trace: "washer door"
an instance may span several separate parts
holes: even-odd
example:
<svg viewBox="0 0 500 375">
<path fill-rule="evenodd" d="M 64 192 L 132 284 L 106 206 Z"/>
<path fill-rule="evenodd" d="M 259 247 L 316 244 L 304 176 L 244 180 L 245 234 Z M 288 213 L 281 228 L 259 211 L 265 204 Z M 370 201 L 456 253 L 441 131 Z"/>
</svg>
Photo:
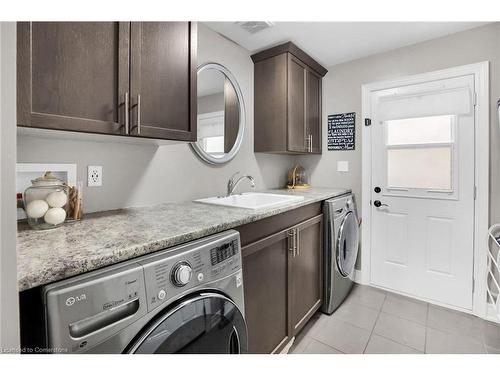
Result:
<svg viewBox="0 0 500 375">
<path fill-rule="evenodd" d="M 172 308 L 168 308 L 152 321 L 150 325 L 130 346 L 129 353 L 150 354 L 156 353 L 219 354 L 238 354 L 247 352 L 247 331 L 243 315 L 232 301 L 223 295 L 215 293 L 201 293 L 190 296 Z"/>
<path fill-rule="evenodd" d="M 338 270 L 343 277 L 349 277 L 354 272 L 354 268 L 357 256 L 359 239 L 359 230 L 357 216 L 353 211 L 349 211 L 345 216 L 340 226 L 337 239 L 336 254 L 336 259 Z"/>
</svg>

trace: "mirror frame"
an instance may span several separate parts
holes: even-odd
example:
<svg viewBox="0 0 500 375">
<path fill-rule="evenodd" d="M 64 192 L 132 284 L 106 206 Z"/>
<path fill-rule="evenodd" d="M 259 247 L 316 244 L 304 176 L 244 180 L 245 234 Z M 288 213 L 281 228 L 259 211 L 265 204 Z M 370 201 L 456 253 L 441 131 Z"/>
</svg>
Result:
<svg viewBox="0 0 500 375">
<path fill-rule="evenodd" d="M 210 69 L 214 69 L 224 74 L 229 79 L 235 90 L 239 104 L 239 127 L 237 136 L 234 144 L 229 153 L 225 154 L 223 157 L 217 158 L 212 156 L 206 152 L 195 142 L 190 143 L 191 147 L 199 157 L 200 159 L 209 164 L 214 165 L 219 165 L 227 163 L 234 158 L 240 149 L 242 144 L 245 131 L 246 120 L 245 113 L 245 107 L 242 93 L 237 81 L 231 72 L 227 68 L 222 65 L 217 63 L 210 62 L 199 65 L 197 71 L 197 76 L 204 71 Z"/>
</svg>

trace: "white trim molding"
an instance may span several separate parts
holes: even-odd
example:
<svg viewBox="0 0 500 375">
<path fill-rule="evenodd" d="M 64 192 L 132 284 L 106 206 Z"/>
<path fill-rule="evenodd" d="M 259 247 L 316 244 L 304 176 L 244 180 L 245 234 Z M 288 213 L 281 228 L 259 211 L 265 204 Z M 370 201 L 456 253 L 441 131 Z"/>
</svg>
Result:
<svg viewBox="0 0 500 375">
<path fill-rule="evenodd" d="M 473 271 L 474 279 L 473 306 L 472 310 L 467 312 L 483 318 L 487 315 L 486 289 L 487 255 L 487 237 L 489 221 L 489 130 L 490 126 L 489 73 L 489 61 L 461 66 L 379 82 L 362 85 L 362 113 L 363 119 L 370 118 L 372 110 L 370 97 L 372 92 L 409 85 L 467 75 L 474 75 L 475 99 L 475 152 L 475 178 L 476 198 L 474 202 L 474 258 Z M 371 159 L 371 126 L 363 126 L 362 133 L 362 210 L 363 216 L 361 254 L 361 269 L 355 280 L 362 284 L 370 285 L 371 245 L 371 174 L 372 170 Z"/>
<path fill-rule="evenodd" d="M 16 231 L 17 227 L 16 217 L 15 186 L 16 176 L 15 172 L 16 160 L 16 22 L 0 22 L 0 155 L 0 287 L 0 352 L 16 353 L 19 349 L 20 344 L 19 325 L 19 318 L 17 276 Z"/>
</svg>

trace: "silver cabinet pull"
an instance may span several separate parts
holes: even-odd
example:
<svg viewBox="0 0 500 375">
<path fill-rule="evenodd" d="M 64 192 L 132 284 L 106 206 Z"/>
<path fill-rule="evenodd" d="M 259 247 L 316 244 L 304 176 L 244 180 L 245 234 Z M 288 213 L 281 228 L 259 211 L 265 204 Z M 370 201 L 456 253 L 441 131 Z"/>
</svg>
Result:
<svg viewBox="0 0 500 375">
<path fill-rule="evenodd" d="M 310 134 L 308 134 L 305 139 L 306 141 L 306 151 L 308 152 L 312 152 L 312 135 Z"/>
<path fill-rule="evenodd" d="M 288 250 L 292 255 L 293 258 L 295 256 L 294 243 L 294 230 L 292 229 L 288 231 Z"/>
<path fill-rule="evenodd" d="M 129 118 L 129 93 L 125 91 L 124 106 L 125 128 L 125 133 L 128 135 L 130 131 Z"/>
<path fill-rule="evenodd" d="M 299 230 L 297 227 L 295 230 L 295 253 L 296 255 L 300 255 L 300 251 L 299 234 Z"/>
<path fill-rule="evenodd" d="M 310 134 L 309 133 L 306 137 L 306 151 L 308 152 L 312 152 L 312 135 Z"/>
<path fill-rule="evenodd" d="M 137 132 L 139 136 L 141 133 L 141 96 L 139 93 L 137 96 Z"/>
</svg>

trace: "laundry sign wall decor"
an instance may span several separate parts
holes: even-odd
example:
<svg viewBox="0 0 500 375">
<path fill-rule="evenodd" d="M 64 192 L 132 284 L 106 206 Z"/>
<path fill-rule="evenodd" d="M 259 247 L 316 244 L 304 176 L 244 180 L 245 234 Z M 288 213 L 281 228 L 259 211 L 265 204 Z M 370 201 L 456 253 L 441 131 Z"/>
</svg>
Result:
<svg viewBox="0 0 500 375">
<path fill-rule="evenodd" d="M 328 115 L 328 139 L 327 141 L 328 151 L 345 150 L 355 150 L 355 112 L 347 113 Z"/>
</svg>

